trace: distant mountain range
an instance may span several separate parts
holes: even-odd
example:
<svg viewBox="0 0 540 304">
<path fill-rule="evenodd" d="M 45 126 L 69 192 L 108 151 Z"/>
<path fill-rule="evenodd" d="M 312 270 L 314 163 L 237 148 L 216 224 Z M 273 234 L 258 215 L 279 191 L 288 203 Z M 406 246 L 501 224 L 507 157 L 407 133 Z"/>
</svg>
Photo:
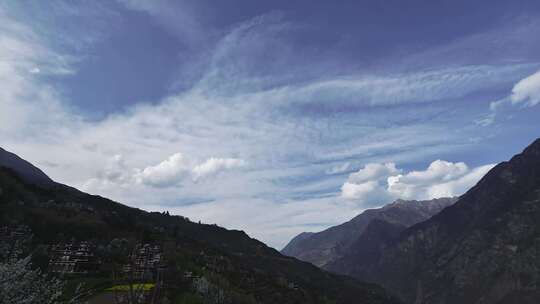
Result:
<svg viewBox="0 0 540 304">
<path fill-rule="evenodd" d="M 354 221 L 360 222 L 359 218 L 368 216 L 363 214 L 348 223 L 314 234 L 303 234 L 296 238 L 284 249 L 282 253 L 290 254 L 312 262 L 329 270 L 379 284 L 399 297 L 406 303 L 423 304 L 451 304 L 456 303 L 473 304 L 527 304 L 540 303 L 540 138 L 509 161 L 500 163 L 484 176 L 479 182 L 452 205 L 450 200 L 445 206 L 436 207 L 443 210 L 428 219 L 414 223 L 419 217 L 408 222 L 411 226 L 407 228 L 403 221 L 392 221 L 381 218 L 372 218 L 354 226 Z M 372 214 L 395 208 L 394 204 L 368 212 Z M 401 201 L 401 205 L 412 206 L 406 203 Z"/>
<path fill-rule="evenodd" d="M 76 242 L 87 242 L 95 245 L 96 253 L 102 263 L 98 271 L 89 278 L 84 274 L 66 278 L 97 285 L 89 285 L 88 294 L 95 294 L 109 286 L 116 259 L 125 259 L 126 255 L 113 254 L 120 244 L 145 243 L 158 244 L 164 251 L 165 261 L 165 295 L 172 299 L 184 296 L 194 289 L 184 285 L 187 278 L 199 277 L 198 288 L 206 292 L 216 291 L 208 297 L 218 298 L 220 302 L 188 302 L 193 303 L 278 303 L 282 304 L 305 303 L 365 303 L 390 304 L 399 302 L 377 285 L 364 283 L 348 277 L 328 273 L 308 263 L 286 256 L 250 237 L 242 231 L 227 230 L 216 225 L 198 224 L 180 216 L 171 216 L 167 213 L 147 212 L 120 204 L 105 198 L 84 193 L 78 190 L 55 182 L 39 169 L 12 153 L 0 148 L 0 248 L 10 248 L 11 244 L 1 244 L 12 236 L 28 236 L 24 249 L 19 253 L 23 256 L 31 254 L 34 265 L 48 270 L 52 245 Z"/>
<path fill-rule="evenodd" d="M 385 222 L 403 230 L 415 224 L 428 219 L 446 207 L 456 202 L 458 198 L 442 198 L 425 201 L 414 201 L 398 200 L 381 208 L 367 210 L 346 223 L 329 228 L 321 232 L 315 233 L 302 233 L 291 240 L 280 252 L 286 255 L 292 256 L 320 267 L 325 268 L 334 262 L 347 254 L 364 234 L 373 221 Z"/>
</svg>

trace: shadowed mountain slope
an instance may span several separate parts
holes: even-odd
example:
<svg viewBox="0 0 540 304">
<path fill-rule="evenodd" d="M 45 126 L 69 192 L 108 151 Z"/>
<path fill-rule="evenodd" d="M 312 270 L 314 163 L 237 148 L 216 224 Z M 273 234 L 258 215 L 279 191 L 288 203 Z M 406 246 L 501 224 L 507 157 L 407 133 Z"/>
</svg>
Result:
<svg viewBox="0 0 540 304">
<path fill-rule="evenodd" d="M 292 239 L 288 245 L 281 251 L 284 255 L 292 256 L 324 268 L 336 260 L 347 254 L 352 245 L 356 243 L 368 226 L 374 220 L 379 220 L 405 228 L 429 218 L 455 202 L 458 198 L 442 198 L 425 201 L 412 201 L 398 200 L 393 203 L 377 209 L 371 209 L 365 211 L 348 222 L 317 233 L 303 233 Z"/>
<path fill-rule="evenodd" d="M 119 239 L 162 244 L 167 261 L 166 273 L 174 273 L 191 269 L 214 280 L 225 293 L 235 295 L 247 301 L 234 303 L 381 303 L 398 303 L 381 288 L 373 284 L 362 283 L 354 279 L 325 272 L 310 264 L 282 255 L 277 251 L 250 237 L 242 231 L 228 230 L 214 225 L 196 224 L 181 216 L 171 216 L 166 213 L 148 212 L 123 205 L 102 197 L 87 194 L 70 187 L 52 182 L 38 169 L 17 157 L 2 150 L 4 166 L 0 166 L 0 227 L 24 225 L 32 231 L 31 245 L 27 254 L 40 249 L 44 256 L 50 244 L 77 241 L 88 241 L 102 248 L 106 248 Z M 179 292 L 180 281 L 173 279 L 165 283 L 172 291 Z M 103 264 L 100 276 L 109 277 L 108 268 Z M 42 260 L 46 264 L 49 259 L 46 255 Z M 104 261 L 110 257 L 102 256 Z"/>
<path fill-rule="evenodd" d="M 54 184 L 54 181 L 47 176 L 44 172 L 30 163 L 13 153 L 9 152 L 5 150 L 0 147 L 0 167 L 4 167 L 9 168 L 16 172 L 22 179 L 28 183 L 33 184 L 37 184 L 43 186 L 50 186 Z"/>
<path fill-rule="evenodd" d="M 413 226 L 390 238 L 378 255 L 368 255 L 369 251 L 354 261 L 360 265 L 349 269 L 343 266 L 351 261 L 337 261 L 333 266 L 333 270 L 381 284 L 408 303 L 429 304 L 473 303 L 480 304 L 540 303 L 540 138 L 509 161 L 498 164 L 454 204 L 428 220 Z"/>
</svg>

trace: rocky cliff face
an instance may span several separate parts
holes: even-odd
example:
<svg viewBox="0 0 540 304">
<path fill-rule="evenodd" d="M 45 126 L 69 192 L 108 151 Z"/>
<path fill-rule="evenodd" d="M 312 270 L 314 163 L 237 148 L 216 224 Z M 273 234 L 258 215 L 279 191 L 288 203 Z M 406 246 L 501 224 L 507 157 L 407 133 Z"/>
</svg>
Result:
<svg viewBox="0 0 540 304">
<path fill-rule="evenodd" d="M 358 243 L 358 240 L 372 221 L 379 220 L 400 227 L 405 228 L 429 218 L 451 204 L 455 202 L 458 198 L 442 198 L 426 201 L 412 201 L 398 200 L 393 203 L 378 209 L 367 210 L 350 221 L 318 233 L 303 233 L 294 238 L 282 251 L 283 254 L 295 257 L 321 267 L 325 268 L 338 259 L 348 254 L 350 249 L 353 244 Z"/>
<path fill-rule="evenodd" d="M 361 264 L 348 274 L 380 283 L 408 303 L 448 304 L 453 303 L 540 303 L 540 138 L 521 153 L 495 167 L 453 205 L 426 221 L 410 227 L 386 244 L 378 256 L 369 256 L 356 262 Z"/>
</svg>

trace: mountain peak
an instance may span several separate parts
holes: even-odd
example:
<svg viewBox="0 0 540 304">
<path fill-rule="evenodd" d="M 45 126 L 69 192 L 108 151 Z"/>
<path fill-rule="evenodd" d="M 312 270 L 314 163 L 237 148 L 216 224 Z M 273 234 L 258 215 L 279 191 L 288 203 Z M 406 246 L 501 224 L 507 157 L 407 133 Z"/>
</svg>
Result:
<svg viewBox="0 0 540 304">
<path fill-rule="evenodd" d="M 283 248 L 282 253 L 314 264 L 323 268 L 342 256 L 346 253 L 349 249 L 364 232 L 370 223 L 374 220 L 381 220 L 393 225 L 404 227 L 408 227 L 429 218 L 457 200 L 456 198 L 442 198 L 426 201 L 419 201 L 398 199 L 392 203 L 379 208 L 366 210 L 349 221 L 340 225 L 332 227 L 317 233 L 302 233 L 294 238 Z"/>
<path fill-rule="evenodd" d="M 38 168 L 33 165 L 29 162 L 19 157 L 19 156 L 0 147 L 0 167 L 5 167 L 10 169 L 16 172 L 26 183 L 33 184 L 41 186 L 50 186 L 56 183 L 50 178 L 42 171 Z"/>
<path fill-rule="evenodd" d="M 357 264 L 350 275 L 377 283 L 391 290 L 406 302 L 417 303 L 539 303 L 540 295 L 537 287 L 540 281 L 537 270 L 540 266 L 537 250 L 540 239 L 538 220 L 540 216 L 540 139 L 537 139 L 519 154 L 493 168 L 472 188 L 459 198 L 457 202 L 426 221 L 414 225 L 386 244 L 380 254 L 372 259 L 357 260 Z"/>
<path fill-rule="evenodd" d="M 539 156 L 540 158 L 540 138 L 538 138 L 526 148 L 524 150 L 521 154 L 523 155 L 532 156 Z"/>
</svg>

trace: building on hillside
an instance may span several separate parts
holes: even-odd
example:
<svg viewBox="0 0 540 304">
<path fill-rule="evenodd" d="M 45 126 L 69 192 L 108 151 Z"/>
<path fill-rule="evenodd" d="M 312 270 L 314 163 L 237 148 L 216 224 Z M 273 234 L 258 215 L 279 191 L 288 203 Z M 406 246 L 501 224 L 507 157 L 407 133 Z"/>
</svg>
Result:
<svg viewBox="0 0 540 304">
<path fill-rule="evenodd" d="M 51 257 L 49 263 L 50 270 L 55 273 L 70 274 L 84 274 L 96 272 L 98 270 L 100 263 L 94 252 L 94 246 L 88 242 L 83 241 L 81 242 L 74 242 L 62 244 L 56 244 L 51 247 Z"/>
<path fill-rule="evenodd" d="M 140 279 L 151 279 L 155 278 L 159 269 L 163 267 L 163 254 L 160 245 L 142 244 L 138 244 L 135 248 L 130 256 L 130 262 L 123 267 L 124 273 L 131 275 L 135 278 Z"/>
</svg>

